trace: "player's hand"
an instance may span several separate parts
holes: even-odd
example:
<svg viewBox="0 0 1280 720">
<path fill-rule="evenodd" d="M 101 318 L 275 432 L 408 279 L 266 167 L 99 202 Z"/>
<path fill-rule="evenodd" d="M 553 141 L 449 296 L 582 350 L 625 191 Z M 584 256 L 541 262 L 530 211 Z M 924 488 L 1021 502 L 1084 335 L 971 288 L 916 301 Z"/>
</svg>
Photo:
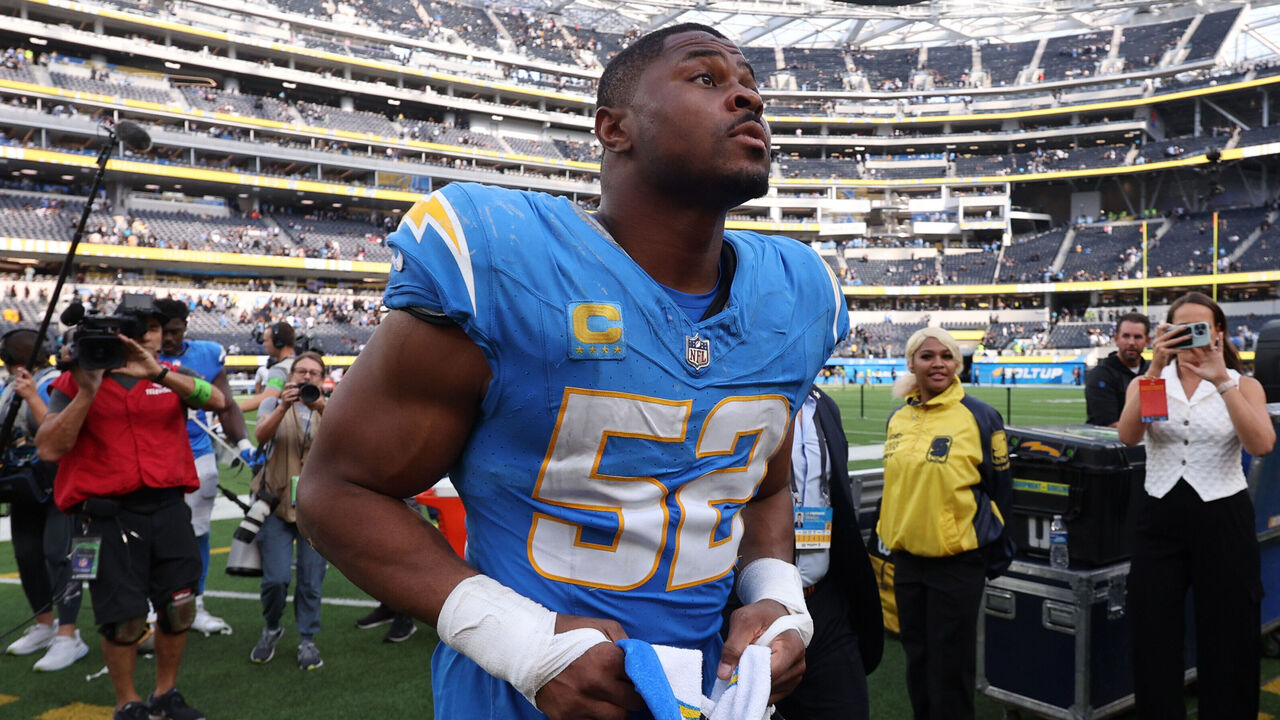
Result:
<svg viewBox="0 0 1280 720">
<path fill-rule="evenodd" d="M 720 679 L 729 680 L 744 650 L 764 633 L 775 620 L 788 614 L 785 607 L 773 600 L 762 600 L 737 609 L 730 617 L 728 637 L 725 642 L 717 674 Z M 805 669 L 805 648 L 799 633 L 794 630 L 786 630 L 769 642 L 771 653 L 771 691 L 769 703 L 773 704 L 790 694 L 802 680 Z"/>
<path fill-rule="evenodd" d="M 117 335 L 122 342 L 125 350 L 126 364 L 116 371 L 122 374 L 131 377 L 143 379 L 150 379 L 160 373 L 162 367 L 153 355 L 145 348 L 134 340 L 122 334 Z"/>
<path fill-rule="evenodd" d="M 23 399 L 29 401 L 38 394 L 32 373 L 24 366 L 17 366 L 13 373 L 13 377 L 11 381 L 14 387 L 14 392 Z"/>
<path fill-rule="evenodd" d="M 614 643 L 628 636 L 616 621 L 561 614 L 557 614 L 555 631 L 559 633 L 581 628 L 594 628 L 603 633 L 611 642 L 595 645 L 542 687 L 535 696 L 537 708 L 553 720 L 625 720 L 629 711 L 644 709 L 645 705 L 624 670 L 624 651 Z"/>
</svg>

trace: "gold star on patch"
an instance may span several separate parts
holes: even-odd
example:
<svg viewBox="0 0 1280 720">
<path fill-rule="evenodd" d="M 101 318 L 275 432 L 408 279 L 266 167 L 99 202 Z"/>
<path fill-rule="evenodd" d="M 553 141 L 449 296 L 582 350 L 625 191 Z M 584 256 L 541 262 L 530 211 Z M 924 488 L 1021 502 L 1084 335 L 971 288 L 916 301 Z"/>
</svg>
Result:
<svg viewBox="0 0 1280 720">
<path fill-rule="evenodd" d="M 589 347 L 588 349 L 589 353 L 594 354 L 596 353 L 596 348 L 594 347 Z"/>
<path fill-rule="evenodd" d="M 580 355 L 584 353 L 584 349 L 580 346 L 576 348 L 576 353 Z"/>
<path fill-rule="evenodd" d="M 622 352 L 622 347 L 620 346 L 615 346 L 614 350 L 615 354 L 621 354 Z"/>
</svg>

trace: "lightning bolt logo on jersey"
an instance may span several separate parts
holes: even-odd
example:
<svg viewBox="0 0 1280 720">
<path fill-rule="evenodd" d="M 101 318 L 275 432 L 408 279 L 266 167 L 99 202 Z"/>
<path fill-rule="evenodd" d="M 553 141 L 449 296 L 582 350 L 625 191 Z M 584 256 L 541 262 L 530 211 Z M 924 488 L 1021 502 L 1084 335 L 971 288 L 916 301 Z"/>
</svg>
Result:
<svg viewBox="0 0 1280 720">
<path fill-rule="evenodd" d="M 198 374 L 200 378 L 210 382 L 224 370 L 226 354 L 225 350 L 218 342 L 195 340 L 184 340 L 181 353 L 171 356 L 161 352 L 158 359 L 176 366 L 186 368 Z M 194 457 L 199 457 L 214 452 L 212 441 L 196 422 L 188 419 L 187 426 L 188 434 Z M 203 410 L 189 410 L 190 415 L 196 417 L 208 427 L 210 423 L 207 413 Z"/>
<path fill-rule="evenodd" d="M 475 429 L 451 477 L 468 511 L 468 560 L 482 572 L 557 612 L 616 619 L 632 638 L 704 651 L 710 680 L 719 657 L 719 629 L 743 528 L 739 509 L 753 497 L 810 384 L 849 325 L 838 283 L 821 258 L 803 243 L 745 232 L 725 231 L 737 262 L 726 306 L 711 318 L 694 323 L 590 216 L 562 197 L 453 183 L 416 204 L 388 240 L 396 257 L 384 300 L 390 308 L 420 307 L 449 316 L 482 349 L 493 374 Z M 442 643 L 432 663 L 436 717 L 499 718 L 542 717 L 514 690 Z"/>
</svg>

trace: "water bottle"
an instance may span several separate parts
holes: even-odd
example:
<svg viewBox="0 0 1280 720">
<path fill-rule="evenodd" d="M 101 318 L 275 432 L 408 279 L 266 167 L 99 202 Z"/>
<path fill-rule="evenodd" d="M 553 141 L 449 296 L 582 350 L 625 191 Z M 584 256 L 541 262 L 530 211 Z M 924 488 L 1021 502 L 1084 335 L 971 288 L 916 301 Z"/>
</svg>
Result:
<svg viewBox="0 0 1280 720">
<path fill-rule="evenodd" d="M 1069 566 L 1068 531 L 1061 515 L 1054 515 L 1050 529 L 1050 563 L 1053 568 L 1065 569 Z"/>
</svg>

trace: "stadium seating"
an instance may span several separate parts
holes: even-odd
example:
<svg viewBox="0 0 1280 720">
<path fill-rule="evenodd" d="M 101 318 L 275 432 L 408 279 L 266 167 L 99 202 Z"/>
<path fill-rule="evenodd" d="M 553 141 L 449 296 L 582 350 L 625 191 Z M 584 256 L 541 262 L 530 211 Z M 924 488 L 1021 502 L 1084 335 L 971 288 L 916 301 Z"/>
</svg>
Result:
<svg viewBox="0 0 1280 720">
<path fill-rule="evenodd" d="M 800 90 L 842 89 L 846 81 L 847 69 L 844 52 L 834 48 L 794 49 L 788 48 L 783 50 L 787 71 L 792 74 Z"/>
<path fill-rule="evenodd" d="M 872 90 L 888 90 L 908 88 L 911 77 L 916 68 L 920 53 L 914 49 L 882 49 L 874 50 L 851 51 L 851 56 L 856 68 L 865 76 Z"/>
<path fill-rule="evenodd" d="M 1098 63 L 1107 56 L 1110 49 L 1110 32 L 1097 32 L 1078 35 L 1050 38 L 1047 42 L 1042 57 L 1041 64 L 1045 80 L 1058 80 L 1089 76 L 1095 74 Z"/>
<path fill-rule="evenodd" d="M 1189 53 L 1188 60 L 1202 60 L 1212 58 L 1216 55 L 1224 42 L 1229 31 L 1236 22 L 1241 12 L 1239 8 L 1212 13 L 1204 16 L 1200 24 L 1193 33 L 1189 41 Z"/>
<path fill-rule="evenodd" d="M 56 70 L 50 71 L 50 77 L 54 85 L 70 90 L 145 101 L 162 104 L 173 104 L 173 98 L 169 92 L 155 87 L 134 85 L 134 84 L 95 79 Z"/>
<path fill-rule="evenodd" d="M 948 45 L 930 47 L 927 53 L 926 68 L 932 76 L 934 87 L 962 87 L 972 68 L 973 56 L 972 48 L 966 45 L 952 46 Z"/>
<path fill-rule="evenodd" d="M 997 278 L 999 282 L 1043 282 L 1052 265 L 1066 235 L 1066 229 L 1059 229 L 1036 235 L 1018 238 L 1004 250 L 1003 264 L 999 270 Z"/>
<path fill-rule="evenodd" d="M 1111 278 L 1119 274 L 1126 261 L 1126 254 L 1132 250 L 1136 252 L 1141 244 L 1141 230 L 1137 225 L 1117 226 L 1086 226 L 1077 231 L 1072 250 L 1068 253 L 1061 270 L 1067 280 L 1094 280 Z"/>
<path fill-rule="evenodd" d="M 1142 25 L 1122 28 L 1123 40 L 1119 49 L 1121 55 L 1125 60 L 1125 70 L 1139 70 L 1154 67 L 1161 61 L 1163 54 L 1177 45 L 1192 20 L 1186 19 L 1148 25 Z"/>
<path fill-rule="evenodd" d="M 995 269 L 994 255 L 983 252 L 973 252 L 969 253 L 945 255 L 942 260 L 942 276 L 947 284 L 960 284 L 964 285 L 989 283 L 993 280 Z"/>
<path fill-rule="evenodd" d="M 1060 322 L 1052 327 L 1044 347 L 1051 349 L 1071 349 L 1095 347 L 1103 345 L 1097 338 L 1109 338 L 1112 330 L 1112 325 L 1108 323 L 1080 323 Z"/>
<path fill-rule="evenodd" d="M 1001 86 L 1014 84 L 1021 70 L 1027 66 L 1034 56 L 1038 41 L 1029 41 L 1025 42 L 983 45 L 980 49 L 983 70 L 989 74 L 991 85 Z"/>
</svg>

